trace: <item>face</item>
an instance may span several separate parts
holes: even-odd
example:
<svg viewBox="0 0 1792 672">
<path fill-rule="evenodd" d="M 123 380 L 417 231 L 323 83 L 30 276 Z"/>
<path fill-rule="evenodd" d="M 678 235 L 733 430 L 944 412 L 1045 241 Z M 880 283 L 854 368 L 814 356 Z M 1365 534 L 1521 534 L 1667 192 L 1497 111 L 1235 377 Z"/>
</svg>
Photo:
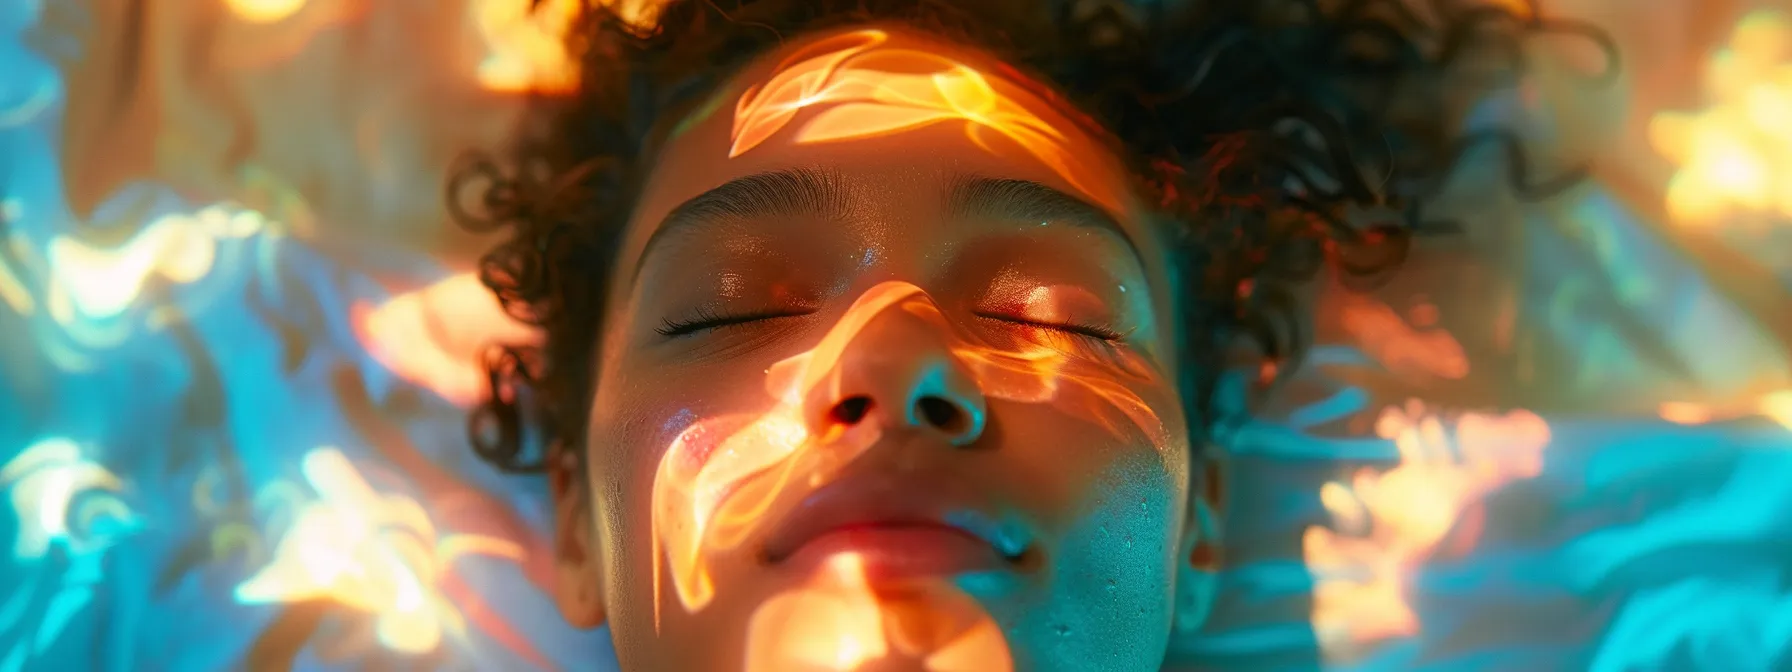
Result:
<svg viewBox="0 0 1792 672">
<path fill-rule="evenodd" d="M 1191 501 L 1188 432 L 1176 388 L 1167 258 L 1126 173 L 1107 147 L 1049 98 L 983 54 L 898 29 L 863 28 L 795 43 L 746 68 L 667 141 L 632 219 L 612 279 L 583 466 L 554 472 L 562 609 L 577 624 L 609 623 L 624 669 L 731 670 L 854 669 L 867 660 L 923 662 L 931 669 L 1155 669 L 1162 659 L 1201 516 Z"/>
</svg>

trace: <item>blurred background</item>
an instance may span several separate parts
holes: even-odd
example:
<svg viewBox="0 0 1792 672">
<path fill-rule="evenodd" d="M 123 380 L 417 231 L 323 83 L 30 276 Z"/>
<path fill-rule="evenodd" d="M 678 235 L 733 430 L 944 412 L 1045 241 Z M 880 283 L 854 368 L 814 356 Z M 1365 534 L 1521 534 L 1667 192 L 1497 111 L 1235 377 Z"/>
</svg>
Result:
<svg viewBox="0 0 1792 672">
<path fill-rule="evenodd" d="M 613 669 L 607 634 L 565 627 L 547 597 L 544 482 L 489 470 L 465 446 L 465 408 L 481 389 L 474 353 L 490 339 L 524 338 L 469 275 L 483 242 L 454 230 L 443 208 L 444 169 L 463 150 L 501 145 L 528 89 L 563 89 L 573 75 L 557 43 L 571 0 L 528 12 L 528 0 L 0 0 L 0 503 L 0 670 Z M 1214 669 L 1792 670 L 1792 2 L 1733 0 L 1554 0 L 1544 10 L 1600 25 L 1620 43 L 1622 72 L 1611 83 L 1588 84 L 1598 53 L 1540 37 L 1525 81 L 1475 104 L 1471 123 L 1519 128 L 1547 157 L 1593 157 L 1593 179 L 1547 202 L 1522 201 L 1506 191 L 1493 152 L 1454 181 L 1447 205 L 1470 233 L 1423 246 L 1408 270 L 1375 294 L 1321 291 L 1318 351 L 1288 391 L 1257 420 L 1220 432 L 1233 464 L 1223 588 L 1210 627 L 1176 647 Z"/>
</svg>

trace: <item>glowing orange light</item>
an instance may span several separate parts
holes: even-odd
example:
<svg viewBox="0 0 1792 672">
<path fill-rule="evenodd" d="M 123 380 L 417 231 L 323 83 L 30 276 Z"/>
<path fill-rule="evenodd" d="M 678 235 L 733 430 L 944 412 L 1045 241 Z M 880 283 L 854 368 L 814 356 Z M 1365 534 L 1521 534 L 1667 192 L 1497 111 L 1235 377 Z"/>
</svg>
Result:
<svg viewBox="0 0 1792 672">
<path fill-rule="evenodd" d="M 252 23 L 273 23 L 281 21 L 295 14 L 305 6 L 307 0 L 226 0 L 226 4 L 237 17 Z"/>
<path fill-rule="evenodd" d="M 580 9 L 581 0 L 550 0 L 533 9 L 528 0 L 477 0 L 469 5 L 474 22 L 484 37 L 490 53 L 479 65 L 477 76 L 483 86 L 496 91 L 517 92 L 536 90 L 551 92 L 566 92 L 576 88 L 578 71 L 565 47 L 564 37 Z"/>
<path fill-rule="evenodd" d="M 127 243 L 117 248 L 98 248 L 71 237 L 59 237 L 49 242 L 48 265 L 53 275 L 47 305 L 51 316 L 65 325 L 82 318 L 106 318 L 122 313 L 139 295 L 150 280 L 158 278 L 171 283 L 188 284 L 205 277 L 214 266 L 218 241 L 250 237 L 265 230 L 269 223 L 257 212 L 212 206 L 191 214 L 166 215 L 153 221 Z"/>
<path fill-rule="evenodd" d="M 124 319 L 139 305 L 144 290 L 157 284 L 172 285 L 197 284 L 214 274 L 224 256 L 223 242 L 280 232 L 279 226 L 259 213 L 219 204 L 193 212 L 158 216 L 121 245 L 100 247 L 75 236 L 57 235 L 41 247 L 18 228 L 0 234 L 11 255 L 0 259 L 0 300 L 25 316 L 43 310 L 75 344 L 92 349 L 113 348 L 126 340 L 140 324 L 154 331 L 164 326 L 176 307 L 163 304 L 141 314 L 142 320 Z M 94 365 L 87 354 L 51 339 L 41 341 L 48 359 L 66 371 L 83 371 Z M 203 292 L 183 292 L 178 308 L 190 314 L 204 308 L 208 299 Z M 0 201 L 0 215 L 17 214 L 17 200 Z"/>
<path fill-rule="evenodd" d="M 420 505 L 405 497 L 376 493 L 346 457 L 331 447 L 308 452 L 302 465 L 306 478 L 320 498 L 299 508 L 275 549 L 273 561 L 235 588 L 236 601 L 243 604 L 289 603 L 323 598 L 375 616 L 375 633 L 381 643 L 399 652 L 422 653 L 436 649 L 444 631 L 462 634 L 465 623 L 456 608 L 436 590 L 438 579 L 457 558 L 472 554 L 521 560 L 522 549 L 510 541 L 475 535 L 440 535 Z"/>
<path fill-rule="evenodd" d="M 1712 411 L 1703 405 L 1686 402 L 1668 402 L 1661 404 L 1658 415 L 1663 419 L 1676 424 L 1689 425 L 1696 425 L 1711 422 L 1714 418 Z"/>
<path fill-rule="evenodd" d="M 1006 672 L 1012 669 L 1011 655 L 998 626 L 974 600 L 942 580 L 881 587 L 868 583 L 862 558 L 850 553 L 832 557 L 803 587 L 775 596 L 757 609 L 748 626 L 746 672 L 780 672 L 852 670 L 869 663 L 895 659 L 918 661 L 921 669 L 931 672 Z"/>
<path fill-rule="evenodd" d="M 474 273 L 465 273 L 452 276 L 419 290 L 398 295 L 375 308 L 360 303 L 351 308 L 351 319 L 358 339 L 374 358 L 403 379 L 427 388 L 453 403 L 467 406 L 485 397 L 487 384 L 482 355 L 487 346 L 532 344 L 539 342 L 539 332 L 509 317 Z"/>
<path fill-rule="evenodd" d="M 1688 402 L 1669 402 L 1661 404 L 1658 410 L 1660 417 L 1675 424 L 1692 425 L 1703 424 L 1719 420 L 1728 420 L 1751 416 L 1764 417 L 1792 431 L 1792 389 L 1776 391 L 1738 403 L 1709 404 Z"/>
<path fill-rule="evenodd" d="M 711 554 L 739 547 L 769 514 L 824 485 L 878 441 L 881 430 L 874 422 L 835 429 L 825 436 L 812 436 L 804 420 L 803 405 L 810 391 L 839 386 L 840 359 L 860 332 L 875 320 L 895 310 L 928 322 L 939 334 L 954 336 L 950 349 L 988 397 L 1033 403 L 1054 402 L 1115 432 L 1129 427 L 1159 446 L 1168 445 L 1166 429 L 1148 406 L 1122 379 L 1144 386 L 1160 382 L 1136 361 L 1119 371 L 1077 372 L 1071 355 L 1045 346 L 1000 349 L 966 341 L 949 328 L 942 313 L 920 288 L 904 282 L 885 282 L 864 293 L 814 348 L 769 367 L 764 384 L 774 406 L 762 415 L 738 414 L 700 420 L 680 434 L 661 459 L 653 488 L 654 593 L 663 595 L 662 571 L 668 571 L 678 601 L 688 612 L 703 609 L 716 595 L 706 558 Z"/>
<path fill-rule="evenodd" d="M 795 143 L 820 143 L 883 136 L 946 121 L 964 121 L 970 140 L 988 152 L 993 135 L 1009 139 L 1056 172 L 1072 186 L 1100 204 L 1118 210 L 1115 197 L 1090 177 L 1090 170 L 1066 147 L 1064 134 L 1019 103 L 995 90 L 984 74 L 962 63 L 925 51 L 882 47 L 889 34 L 875 29 L 856 31 L 824 39 L 788 57 L 768 81 L 746 90 L 737 103 L 730 157 L 742 155 L 776 134 L 804 108 L 817 105 L 832 106 L 816 114 L 796 132 Z"/>
<path fill-rule="evenodd" d="M 598 0 L 596 4 L 607 7 L 618 16 L 621 20 L 637 29 L 644 30 L 651 29 L 657 23 L 659 11 L 669 0 Z"/>
<path fill-rule="evenodd" d="M 1542 451 L 1549 443 L 1550 429 L 1540 417 L 1523 410 L 1499 416 L 1465 413 L 1450 428 L 1415 401 L 1403 408 L 1386 408 L 1377 424 L 1378 435 L 1394 440 L 1402 461 L 1384 473 L 1362 468 L 1353 474 L 1349 483 L 1329 482 L 1319 494 L 1339 530 L 1317 525 L 1306 530 L 1303 539 L 1303 557 L 1318 579 L 1312 621 L 1326 651 L 1337 654 L 1390 638 L 1416 634 L 1420 625 L 1406 597 L 1406 579 L 1413 569 L 1437 553 L 1449 532 L 1465 523 L 1454 550 L 1465 551 L 1473 542 L 1475 518 L 1463 518 L 1484 496 L 1507 482 L 1536 476 L 1542 470 Z"/>
<path fill-rule="evenodd" d="M 1792 129 L 1785 121 L 1792 118 L 1792 20 L 1780 12 L 1760 11 L 1745 17 L 1737 26 L 1728 47 L 1709 62 L 1705 82 L 1712 100 L 1710 108 L 1698 113 L 1663 112 L 1654 116 L 1649 125 L 1649 136 L 1656 150 L 1680 167 L 1668 186 L 1667 201 L 1669 213 L 1675 220 L 1689 225 L 1712 226 L 1732 222 L 1740 215 L 1770 214 L 1792 219 Z"/>
<path fill-rule="evenodd" d="M 1450 333 L 1441 329 L 1419 329 L 1410 324 L 1386 304 L 1374 298 L 1352 293 L 1341 298 L 1343 328 L 1355 338 L 1364 352 L 1392 372 L 1411 375 L 1421 375 L 1447 379 L 1461 379 L 1469 374 L 1469 364 L 1462 346 Z M 1416 311 L 1415 318 L 1423 322 L 1427 316 L 1435 320 L 1434 308 Z"/>
<path fill-rule="evenodd" d="M 1760 406 L 1763 415 L 1773 420 L 1788 430 L 1792 430 L 1792 390 L 1785 390 L 1770 394 L 1763 398 Z"/>
<path fill-rule="evenodd" d="M 1537 3 L 1536 0 L 1487 0 L 1487 4 L 1491 6 L 1503 9 L 1521 18 L 1529 18 L 1533 13 L 1534 7 Z"/>
<path fill-rule="evenodd" d="M 652 26 L 665 0 L 547 0 L 531 8 L 531 0 L 474 0 L 469 6 L 473 21 L 487 44 L 488 54 L 478 67 L 477 77 L 483 86 L 493 91 L 567 93 L 577 89 L 579 73 L 577 64 L 566 48 L 567 35 L 584 4 L 606 6 L 625 22 L 642 29 Z"/>
</svg>

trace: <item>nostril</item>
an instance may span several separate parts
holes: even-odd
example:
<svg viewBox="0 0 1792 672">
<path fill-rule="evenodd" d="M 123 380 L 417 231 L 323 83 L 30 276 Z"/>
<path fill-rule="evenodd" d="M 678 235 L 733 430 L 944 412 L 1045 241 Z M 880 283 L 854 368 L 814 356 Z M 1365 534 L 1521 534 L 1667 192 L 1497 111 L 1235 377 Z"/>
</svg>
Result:
<svg viewBox="0 0 1792 672">
<path fill-rule="evenodd" d="M 965 429 L 969 421 L 966 413 L 962 411 L 958 405 L 937 396 L 924 396 L 917 401 L 917 409 L 922 418 L 930 425 L 952 434 L 959 433 Z"/>
<path fill-rule="evenodd" d="M 865 418 L 872 407 L 872 399 L 867 396 L 856 396 L 838 402 L 829 413 L 836 422 L 849 425 L 856 424 Z"/>
</svg>

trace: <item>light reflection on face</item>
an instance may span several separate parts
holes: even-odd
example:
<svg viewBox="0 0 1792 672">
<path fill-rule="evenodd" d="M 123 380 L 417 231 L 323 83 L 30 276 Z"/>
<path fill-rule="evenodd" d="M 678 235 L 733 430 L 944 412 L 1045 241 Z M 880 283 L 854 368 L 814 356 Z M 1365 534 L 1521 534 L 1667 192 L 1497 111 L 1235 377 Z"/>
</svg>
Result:
<svg viewBox="0 0 1792 672">
<path fill-rule="evenodd" d="M 589 423 L 586 487 L 558 485 L 564 609 L 577 623 L 601 618 L 573 586 L 595 585 L 625 668 L 736 671 L 758 659 L 775 669 L 852 669 L 852 658 L 936 661 L 941 669 L 1085 669 L 1094 661 L 1155 670 L 1167 640 L 1188 504 L 1188 435 L 1174 383 L 1165 260 L 1112 155 L 1046 102 L 998 76 L 981 55 L 898 31 L 855 31 L 797 45 L 743 71 L 730 86 L 737 113 L 698 118 L 664 149 L 631 224 L 612 284 Z M 979 87 L 984 118 L 957 111 L 863 133 L 813 134 L 818 120 L 885 101 L 914 82 L 876 75 L 899 65 L 910 75 L 953 63 L 940 91 Z M 830 101 L 811 95 L 781 100 L 780 87 L 828 89 L 847 80 L 862 96 Z M 995 129 L 991 109 L 1025 133 Z M 758 134 L 743 146 L 741 128 Z"/>
<path fill-rule="evenodd" d="M 888 31 L 867 29 L 828 37 L 801 48 L 781 61 L 770 81 L 752 87 L 740 96 L 734 120 L 730 157 L 747 152 L 775 134 L 806 108 L 824 106 L 796 131 L 792 142 L 800 144 L 833 142 L 893 134 L 936 123 L 961 122 L 967 139 L 986 150 L 994 136 L 1009 140 L 1052 169 L 1079 192 L 1106 207 L 1118 207 L 1110 188 L 1088 175 L 1089 169 L 1067 146 L 1064 133 L 1028 109 L 1025 104 L 997 91 L 988 78 L 975 68 L 930 50 L 891 46 Z"/>
<path fill-rule="evenodd" d="M 864 559 L 850 552 L 832 556 L 805 586 L 775 596 L 756 609 L 748 628 L 745 663 L 746 672 L 787 672 L 795 670 L 843 670 L 895 659 L 932 672 L 1007 672 L 1012 669 L 1011 655 L 1002 633 L 977 602 L 943 580 L 913 581 L 874 587 L 867 579 Z"/>
<path fill-rule="evenodd" d="M 653 491 L 654 557 L 665 557 L 679 604 L 687 611 L 701 610 L 717 593 L 708 564 L 714 556 L 735 550 L 766 528 L 806 514 L 796 509 L 817 491 L 840 481 L 843 470 L 882 441 L 885 427 L 877 421 L 813 421 L 804 410 L 839 399 L 850 399 L 856 383 L 844 362 L 860 334 L 882 319 L 917 321 L 929 332 L 955 336 L 942 311 L 914 284 L 892 281 L 877 285 L 860 297 L 814 349 L 775 363 L 765 374 L 768 397 L 777 400 L 771 411 L 753 418 L 727 414 L 689 426 L 662 456 Z M 1004 347 L 951 338 L 941 361 L 986 398 L 1028 403 L 1061 403 L 1063 412 L 1105 425 L 1112 434 L 1157 447 L 1168 443 L 1156 414 L 1125 383 L 1147 388 L 1157 383 L 1145 367 L 1078 367 L 1071 354 L 1045 343 Z M 761 607 L 782 615 L 777 620 L 756 614 L 748 649 L 775 660 L 764 640 L 806 647 L 831 633 L 813 632 L 802 618 L 809 598 L 785 595 Z M 962 404 L 960 423 L 922 420 L 950 444 L 976 441 L 986 421 L 982 406 L 973 401 Z M 863 576 L 825 582 L 818 590 L 840 592 L 855 586 L 863 588 L 856 596 L 871 604 L 862 625 L 877 633 L 880 602 Z M 1053 286 L 1038 286 L 1028 293 L 1022 319 L 1038 321 L 1062 314 Z M 660 563 L 653 565 L 657 610 L 666 599 Z M 810 634 L 800 638 L 762 625 L 770 620 Z M 830 576 L 840 571 L 831 560 L 821 573 Z M 911 600 L 923 612 L 935 600 Z M 991 669 L 997 662 L 975 661 L 975 669 Z M 937 522 L 952 525 L 949 510 Z M 1066 388 L 1076 388 L 1082 395 L 1059 394 Z M 1009 663 L 1002 646 L 1000 666 Z"/>
</svg>

